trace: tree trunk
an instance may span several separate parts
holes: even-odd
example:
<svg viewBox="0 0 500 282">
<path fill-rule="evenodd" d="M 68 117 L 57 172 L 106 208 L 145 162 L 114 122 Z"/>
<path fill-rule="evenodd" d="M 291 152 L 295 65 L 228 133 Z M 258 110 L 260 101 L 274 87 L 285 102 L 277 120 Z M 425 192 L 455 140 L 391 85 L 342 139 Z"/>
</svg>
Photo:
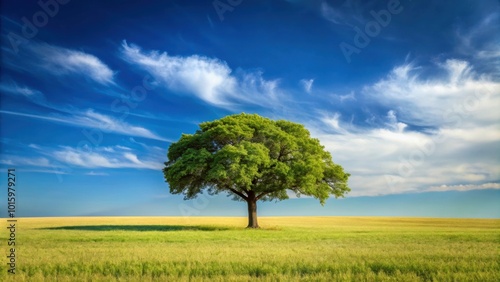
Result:
<svg viewBox="0 0 500 282">
<path fill-rule="evenodd" d="M 249 193 L 247 202 L 248 206 L 248 224 L 247 228 L 259 228 L 258 222 L 257 219 L 257 200 L 255 199 L 255 195 L 252 191 L 252 193 Z"/>
</svg>

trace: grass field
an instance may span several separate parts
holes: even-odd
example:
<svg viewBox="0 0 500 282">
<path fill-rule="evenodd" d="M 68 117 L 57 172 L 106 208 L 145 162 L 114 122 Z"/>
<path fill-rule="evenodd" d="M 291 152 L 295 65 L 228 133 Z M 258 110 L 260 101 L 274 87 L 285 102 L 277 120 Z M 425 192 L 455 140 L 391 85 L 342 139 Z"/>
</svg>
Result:
<svg viewBox="0 0 500 282">
<path fill-rule="evenodd" d="M 18 218 L 16 234 L 17 246 L 17 274 L 7 275 L 8 230 L 4 228 L 0 235 L 2 239 L 3 260 L 0 277 L 1 281 L 244 281 L 252 280 L 273 281 L 500 281 L 499 249 L 500 243 L 500 220 L 472 219 L 431 219 L 409 218 L 353 217 L 260 217 L 259 222 L 263 228 L 259 230 L 246 230 L 246 218 L 200 217 L 195 218 L 177 217 L 88 217 L 84 218 Z"/>
</svg>

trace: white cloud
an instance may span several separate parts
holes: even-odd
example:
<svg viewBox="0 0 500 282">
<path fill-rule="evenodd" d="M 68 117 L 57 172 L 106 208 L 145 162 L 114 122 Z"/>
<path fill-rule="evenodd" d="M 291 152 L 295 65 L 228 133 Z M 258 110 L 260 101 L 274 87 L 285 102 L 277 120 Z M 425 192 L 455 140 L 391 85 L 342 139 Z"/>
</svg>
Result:
<svg viewBox="0 0 500 282">
<path fill-rule="evenodd" d="M 500 47 L 497 46 L 496 49 L 486 50 L 482 50 L 476 53 L 476 55 L 478 58 L 487 60 L 490 59 L 496 59 L 500 58 Z"/>
<path fill-rule="evenodd" d="M 46 116 L 31 114 L 15 112 L 0 110 L 1 113 L 25 117 L 49 121 L 52 122 L 62 123 L 85 128 L 89 128 L 99 130 L 103 132 L 107 132 L 121 134 L 128 136 L 135 136 L 170 142 L 170 140 L 163 138 L 143 127 L 131 125 L 122 120 L 116 119 L 106 115 L 98 113 L 91 109 L 85 111 L 76 113 L 72 116 L 59 116 L 61 115 Z"/>
<path fill-rule="evenodd" d="M 349 185 L 354 189 L 350 195 L 356 196 L 363 195 L 374 195 L 413 192 L 424 190 L 439 183 L 474 182 L 494 181 L 500 177 L 500 166 L 492 153 L 492 144 L 498 144 L 500 139 L 494 142 L 482 142 L 478 139 L 473 142 L 468 142 L 460 139 L 443 143 L 436 143 L 434 137 L 416 132 L 400 132 L 387 129 L 374 129 L 364 132 L 339 134 L 333 135 L 316 130 L 312 130 L 313 136 L 319 138 L 321 142 L 332 154 L 334 161 L 344 166 L 346 170 L 352 174 Z M 476 150 L 481 146 L 489 147 L 484 150 Z"/>
<path fill-rule="evenodd" d="M 46 100 L 44 95 L 42 92 L 32 88 L 25 85 L 20 84 L 11 79 L 7 78 L 0 83 L 0 92 L 16 96 L 21 96 L 37 104 L 44 105 L 46 104 Z"/>
<path fill-rule="evenodd" d="M 340 121 L 340 114 L 336 112 L 333 115 L 324 113 L 322 115 L 321 121 L 327 125 L 331 128 L 338 132 L 347 132 L 342 128 L 341 128 L 339 123 Z"/>
<path fill-rule="evenodd" d="M 86 173 L 85 174 L 85 175 L 94 176 L 106 176 L 110 174 L 102 172 L 97 172 L 91 171 Z"/>
<path fill-rule="evenodd" d="M 347 100 L 353 100 L 355 101 L 356 99 L 354 91 L 352 91 L 348 94 L 344 95 L 336 95 L 340 101 L 342 103 Z"/>
<path fill-rule="evenodd" d="M 64 146 L 50 153 L 57 161 L 67 165 L 85 168 L 126 168 L 149 169 L 158 170 L 163 167 L 163 160 L 159 158 L 165 156 L 157 156 L 149 154 L 149 152 L 145 152 L 140 160 L 136 154 L 131 153 L 129 150 L 125 150 L 115 145 L 112 152 L 104 148 L 98 147 L 91 150 L 80 150 L 70 147 Z"/>
<path fill-rule="evenodd" d="M 28 166 L 45 167 L 49 167 L 53 166 L 46 157 L 32 158 L 3 154 L 1 160 L 0 158 L 0 163 L 5 165 L 18 166 Z"/>
<path fill-rule="evenodd" d="M 303 79 L 301 80 L 300 81 L 300 82 L 302 85 L 305 91 L 310 94 L 311 92 L 314 81 L 314 79 Z"/>
<path fill-rule="evenodd" d="M 149 72 L 167 88 L 173 92 L 193 95 L 213 105 L 229 108 L 235 104 L 240 102 L 263 105 L 261 104 L 269 105 L 277 99 L 278 92 L 278 80 L 264 80 L 260 72 L 247 73 L 240 71 L 234 74 L 231 69 L 225 62 L 218 59 L 205 57 L 206 56 L 193 55 L 184 57 L 180 56 L 170 56 L 165 52 L 161 53 L 157 51 L 145 52 L 135 45 L 129 45 L 124 41 L 122 45 L 122 53 L 125 60 L 130 63 L 136 65 Z"/>
<path fill-rule="evenodd" d="M 28 156 L 19 156 L 4 154 L 0 155 L 0 164 L 11 166 L 15 166 L 24 171 L 29 171 L 62 174 L 66 174 L 76 168 L 81 168 L 94 169 L 92 168 L 111 169 L 127 168 L 160 170 L 166 158 L 166 148 L 163 149 L 156 146 L 150 146 L 143 144 L 134 148 L 120 145 L 97 147 L 91 147 L 85 146 L 77 148 L 66 146 L 50 147 L 31 144 L 28 146 L 35 150 Z M 91 171 L 84 174 L 93 176 L 104 175 L 109 175 L 105 172 L 99 172 Z"/>
<path fill-rule="evenodd" d="M 428 191 L 442 187 L 450 190 L 471 189 L 475 187 L 490 188 L 486 183 L 495 183 L 500 177 L 500 165 L 497 152 L 500 151 L 500 113 L 497 108 L 500 103 L 500 83 L 485 76 L 479 76 L 475 74 L 471 65 L 463 61 L 449 60 L 436 65 L 445 75 L 431 79 L 421 79 L 416 71 L 420 68 L 408 64 L 394 68 L 388 76 L 373 84 L 363 88 L 363 94 L 374 102 L 390 109 L 385 115 L 377 119 L 381 121 L 376 127 L 365 128 L 344 123 L 340 114 L 321 115 L 322 124 L 307 124 L 313 136 L 319 138 L 326 148 L 331 151 L 334 161 L 342 165 L 351 174 L 350 185 L 353 189 L 350 196 L 373 195 Z M 432 128 L 425 131 L 415 131 L 411 126 L 425 126 Z M 457 183 L 466 183 L 466 188 L 457 185 Z"/>
<path fill-rule="evenodd" d="M 114 72 L 105 64 L 95 56 L 90 54 L 79 51 L 68 49 L 47 44 L 33 44 L 31 50 L 37 59 L 41 60 L 39 66 L 46 70 L 58 75 L 75 74 L 86 76 L 101 84 L 109 84 L 113 83 Z"/>
<path fill-rule="evenodd" d="M 456 60 L 448 60 L 437 65 L 440 69 L 446 73 L 445 77 L 425 80 L 420 79 L 416 68 L 409 64 L 397 67 L 385 78 L 374 84 L 363 88 L 364 94 L 379 103 L 397 111 L 404 123 L 413 125 L 434 127 L 449 124 L 460 118 L 460 123 L 468 123 L 472 124 L 479 121 L 494 123 L 500 119 L 500 112 L 495 109 L 500 102 L 500 85 L 484 76 L 478 76 L 473 72 L 471 67 L 467 62 Z"/>
<path fill-rule="evenodd" d="M 407 126 L 407 124 L 403 123 L 398 121 L 397 118 L 396 114 L 394 110 L 390 110 L 389 112 L 388 110 L 387 117 L 388 121 L 387 125 L 395 131 L 400 133 L 404 131 L 404 130 Z"/>
<path fill-rule="evenodd" d="M 44 173 L 60 175 L 66 175 L 70 173 L 67 171 L 62 170 L 58 169 L 23 169 L 23 172 L 33 172 Z"/>
<path fill-rule="evenodd" d="M 35 144 L 29 144 L 28 147 L 34 149 L 38 150 L 42 148 L 41 147 Z"/>
<path fill-rule="evenodd" d="M 72 122 L 78 125 L 82 126 L 86 126 L 91 128 L 95 128 L 110 132 L 119 133 L 125 135 L 142 137 L 164 141 L 168 141 L 145 128 L 129 124 L 121 120 L 113 118 L 109 116 L 102 114 L 97 113 L 90 109 L 80 115 L 74 117 Z"/>
<path fill-rule="evenodd" d="M 136 155 L 128 152 L 126 153 L 124 153 L 123 156 L 128 160 L 135 164 L 141 164 L 141 162 Z"/>
<path fill-rule="evenodd" d="M 109 85 L 114 84 L 114 72 L 107 65 L 94 55 L 80 51 L 52 45 L 46 43 L 30 42 L 30 44 L 24 46 L 17 55 L 12 52 L 6 52 L 6 55 L 2 57 L 2 66 L 16 70 L 26 72 L 38 77 L 42 73 L 48 73 L 52 75 L 59 76 L 75 75 L 88 78 L 102 85 Z"/>
<path fill-rule="evenodd" d="M 454 45 L 455 49 L 454 51 L 469 60 L 474 61 L 484 71 L 489 73 L 498 80 L 500 77 L 500 41 L 498 36 L 491 36 L 494 34 L 498 34 L 500 31 L 500 13 L 498 13 L 498 3 L 494 3 L 495 7 L 491 6 L 489 10 L 474 24 L 469 24 L 457 27 L 455 31 L 456 41 Z M 487 4 L 484 8 L 488 9 Z"/>
<path fill-rule="evenodd" d="M 482 184 L 469 184 L 451 185 L 447 185 L 433 186 L 428 189 L 428 191 L 455 191 L 453 190 L 462 191 L 478 190 L 487 189 L 500 189 L 500 183 L 486 183 Z"/>
</svg>

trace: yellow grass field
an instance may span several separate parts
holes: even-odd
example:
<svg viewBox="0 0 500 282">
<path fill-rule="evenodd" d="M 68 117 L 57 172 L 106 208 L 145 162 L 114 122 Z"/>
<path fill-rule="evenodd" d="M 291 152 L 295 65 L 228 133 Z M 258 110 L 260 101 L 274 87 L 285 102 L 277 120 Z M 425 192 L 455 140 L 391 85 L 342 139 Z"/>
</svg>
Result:
<svg viewBox="0 0 500 282">
<path fill-rule="evenodd" d="M 498 281 L 500 281 L 499 249 L 500 243 L 500 219 L 450 219 L 359 217 L 260 217 L 259 222 L 262 228 L 258 230 L 245 230 L 246 218 L 211 217 L 69 217 L 65 218 L 18 218 L 16 233 L 16 275 L 8 274 L 8 228 L 1 232 L 3 261 L 0 268 L 0 281 Z"/>
</svg>

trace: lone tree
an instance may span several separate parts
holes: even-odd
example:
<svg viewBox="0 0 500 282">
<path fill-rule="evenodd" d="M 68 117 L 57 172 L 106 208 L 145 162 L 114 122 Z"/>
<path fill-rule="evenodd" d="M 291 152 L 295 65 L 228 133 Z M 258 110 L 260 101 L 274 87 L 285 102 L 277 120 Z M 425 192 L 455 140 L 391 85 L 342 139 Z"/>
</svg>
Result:
<svg viewBox="0 0 500 282">
<path fill-rule="evenodd" d="M 165 179 L 169 184 L 171 193 L 176 194 L 184 193 L 186 200 L 194 198 L 205 189 L 211 195 L 226 192 L 233 196 L 234 200 L 246 201 L 248 205 L 248 228 L 258 228 L 257 215 L 257 200 L 278 200 L 289 199 L 286 190 L 294 191 L 297 196 L 306 195 L 319 199 L 322 206 L 331 194 L 336 197 L 343 197 L 350 189 L 347 184 L 349 174 L 344 172 L 343 168 L 333 162 L 330 154 L 320 143 L 318 139 L 311 138 L 308 130 L 302 125 L 283 120 L 274 121 L 255 114 L 243 114 L 229 115 L 216 121 L 201 123 L 195 134 L 183 134 L 177 142 L 170 145 L 168 152 L 168 159 L 163 170 Z"/>
</svg>

